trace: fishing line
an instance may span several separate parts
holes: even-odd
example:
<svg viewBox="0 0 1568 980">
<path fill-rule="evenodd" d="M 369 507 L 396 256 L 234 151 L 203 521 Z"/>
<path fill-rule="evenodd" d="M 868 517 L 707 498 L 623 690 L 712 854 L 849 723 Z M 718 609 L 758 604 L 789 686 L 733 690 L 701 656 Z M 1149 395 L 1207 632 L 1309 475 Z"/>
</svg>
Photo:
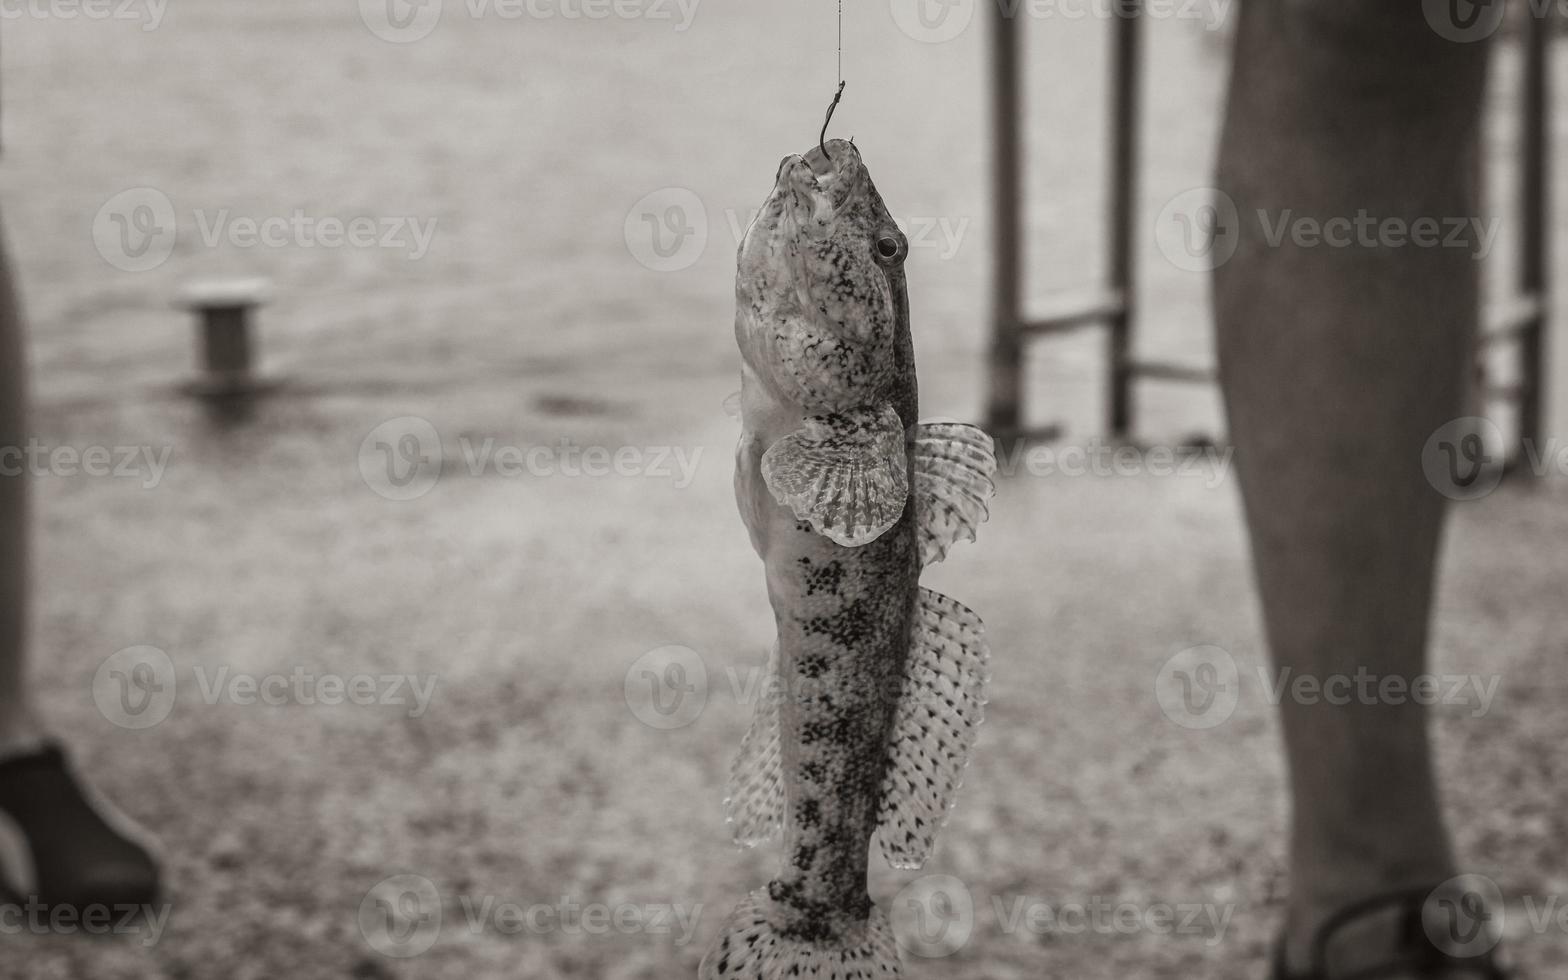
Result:
<svg viewBox="0 0 1568 980">
<path fill-rule="evenodd" d="M 841 100 L 846 84 L 843 75 L 843 0 L 838 0 L 838 23 L 837 72 L 838 82 L 836 92 L 828 109 L 819 138 L 819 147 L 827 159 L 831 160 L 825 145 L 825 135 L 835 111 Z"/>
</svg>

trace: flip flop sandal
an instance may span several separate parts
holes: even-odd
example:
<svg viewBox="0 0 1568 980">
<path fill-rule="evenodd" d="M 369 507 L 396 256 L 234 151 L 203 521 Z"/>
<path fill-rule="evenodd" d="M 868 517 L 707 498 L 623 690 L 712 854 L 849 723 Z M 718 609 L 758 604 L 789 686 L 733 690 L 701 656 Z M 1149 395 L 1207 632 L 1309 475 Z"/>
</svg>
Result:
<svg viewBox="0 0 1568 980">
<path fill-rule="evenodd" d="M 160 891 L 158 865 L 145 834 L 77 779 L 62 747 L 51 742 L 36 751 L 0 760 L 0 819 L 19 840 L 21 869 L 13 867 L 9 883 L 0 874 L 0 903 L 21 904 L 18 894 L 29 895 L 42 904 L 84 907 L 91 905 L 119 906 L 153 904 Z"/>
<path fill-rule="evenodd" d="M 1492 950 L 1470 956 L 1461 956 L 1441 947 L 1429 936 L 1423 920 L 1423 910 L 1433 888 L 1378 895 L 1346 906 L 1327 919 L 1313 935 L 1310 968 L 1302 973 L 1291 973 L 1287 963 L 1283 938 L 1276 943 L 1272 971 L 1272 980 L 1383 980 L 1404 974 L 1419 977 L 1447 977 L 1451 975 L 1479 980 L 1519 980 L 1500 965 Z M 1401 913 L 1397 948 L 1385 962 L 1343 973 L 1330 974 L 1326 966 L 1328 946 L 1336 934 L 1347 925 L 1370 914 L 1392 909 Z"/>
</svg>

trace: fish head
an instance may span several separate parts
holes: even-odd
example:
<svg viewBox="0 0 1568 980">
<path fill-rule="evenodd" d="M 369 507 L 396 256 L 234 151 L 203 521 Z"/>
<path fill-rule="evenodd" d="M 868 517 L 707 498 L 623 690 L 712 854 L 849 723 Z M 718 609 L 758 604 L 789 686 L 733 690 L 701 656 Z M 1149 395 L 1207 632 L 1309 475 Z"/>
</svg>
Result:
<svg viewBox="0 0 1568 980">
<path fill-rule="evenodd" d="M 896 354 L 907 342 L 909 327 L 903 264 L 909 249 L 907 238 L 889 213 L 854 145 L 842 139 L 781 161 L 772 192 L 747 231 L 739 250 L 737 284 L 737 338 L 752 367 L 773 385 L 776 393 L 809 414 L 841 411 L 894 398 L 907 367 Z"/>
</svg>

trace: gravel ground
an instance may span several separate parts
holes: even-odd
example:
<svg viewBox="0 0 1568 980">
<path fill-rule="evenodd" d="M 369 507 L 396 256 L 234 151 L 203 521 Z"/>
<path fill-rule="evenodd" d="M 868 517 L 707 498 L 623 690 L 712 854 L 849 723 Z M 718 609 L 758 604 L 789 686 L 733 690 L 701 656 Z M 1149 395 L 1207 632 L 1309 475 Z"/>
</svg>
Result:
<svg viewBox="0 0 1568 980">
<path fill-rule="evenodd" d="M 668 977 L 688 975 L 734 899 L 766 879 L 775 856 L 729 846 L 719 807 L 727 764 L 748 717 L 745 694 L 769 639 L 761 574 L 731 511 L 724 378 L 650 387 L 643 395 L 565 418 L 507 390 L 398 404 L 437 424 L 450 446 L 439 484 L 417 501 L 389 502 L 369 490 L 358 467 L 360 441 L 393 407 L 350 399 L 275 403 L 250 431 L 225 437 L 198 429 L 180 410 L 77 415 L 78 428 L 51 437 L 121 439 L 161 428 L 179 448 L 157 493 L 113 480 L 63 480 L 45 495 L 40 677 L 47 706 L 101 786 L 163 839 L 173 881 L 166 927 L 106 941 L 8 936 L 7 974 L 32 977 Z M 1283 799 L 1274 720 L 1255 670 L 1262 664 L 1232 481 L 1193 477 L 1033 477 L 1006 480 L 982 545 L 958 552 L 929 579 L 985 616 L 994 650 L 994 702 L 960 806 L 927 873 L 957 877 L 974 900 L 973 933 L 949 957 L 911 960 L 911 977 L 1256 977 L 1279 909 Z M 1436 720 L 1451 803 L 1470 865 L 1537 905 L 1562 892 L 1561 700 L 1564 557 L 1538 546 L 1568 529 L 1562 489 L 1506 489 L 1457 511 L 1437 635 L 1437 670 L 1499 678 L 1496 700 L 1481 718 L 1470 703 L 1442 707 Z M 449 443 L 478 430 L 515 444 L 654 445 L 653 410 L 673 419 L 700 463 L 688 488 L 663 480 L 474 477 Z M 204 691 L 222 667 L 241 674 L 415 675 L 436 685 L 422 717 L 410 706 L 249 705 Z M 1208 731 L 1174 725 L 1156 696 L 1160 666 L 1176 650 L 1210 643 L 1232 653 L 1245 679 L 1234 715 Z M 179 685 L 161 725 L 133 732 L 112 725 L 94 699 L 94 676 L 107 653 L 138 643 L 167 651 Z M 432 946 L 415 959 L 387 957 L 385 932 L 360 926 L 360 906 L 380 881 L 421 875 L 441 897 L 443 916 Z M 1018 909 L 1100 904 L 1213 910 L 1225 927 L 1174 935 L 1011 919 Z M 648 726 L 639 657 L 674 644 L 696 653 L 700 715 L 673 731 Z M 596 936 L 543 918 L 517 935 L 484 907 L 554 908 L 560 900 L 648 910 L 643 929 Z M 1535 935 L 1522 908 L 1512 917 L 1521 956 L 1549 977 L 1568 963 L 1568 939 L 1553 926 Z M 912 876 L 874 869 L 873 893 L 907 904 Z M 695 932 L 653 922 L 656 908 L 688 916 Z"/>
<path fill-rule="evenodd" d="M 117 937 L 0 935 L 0 975 L 33 978 L 688 977 L 734 901 L 766 879 L 777 855 L 729 846 L 719 803 L 770 623 L 762 581 L 729 497 L 733 425 L 718 408 L 735 385 L 730 323 L 731 215 L 755 205 L 779 156 L 815 132 L 822 99 L 801 96 L 801 71 L 832 72 L 819 27 L 781 9 L 712 4 L 684 34 L 657 23 L 448 19 L 424 43 L 391 46 L 370 35 L 350 5 L 204 3 L 171 8 L 162 27 L 24 19 L 6 23 L 6 220 L 32 314 L 39 438 L 48 446 L 169 449 L 159 479 L 40 476 L 38 680 L 46 708 L 98 785 L 161 839 L 171 875 L 168 918 Z M 1039 477 L 1024 469 L 1006 481 L 980 546 L 960 549 L 927 582 L 981 612 L 994 647 L 994 700 L 966 789 L 928 874 L 953 876 L 973 904 L 937 957 L 909 957 L 910 977 L 1257 977 L 1279 913 L 1285 798 L 1233 483 L 1226 474 Z M 1568 964 L 1568 930 L 1530 919 L 1568 889 L 1557 747 L 1566 741 L 1561 635 L 1566 489 L 1555 479 L 1456 508 L 1437 632 L 1436 670 L 1499 679 L 1491 710 L 1450 704 L 1436 714 L 1445 778 L 1465 858 L 1517 897 L 1508 921 L 1521 959 L 1548 978 Z M 911 270 L 927 412 L 971 417 L 984 338 L 985 200 L 980 37 L 924 46 L 897 35 L 878 4 L 851 16 L 851 88 L 836 126 L 857 136 L 896 211 L 971 228 L 953 252 L 919 251 Z M 1080 93 L 1099 62 L 1100 24 L 1039 31 L 1036 85 L 1030 111 L 1037 151 L 1036 293 L 1083 278 L 1097 242 L 1096 102 Z M 171 391 L 189 363 L 187 326 L 166 301 L 185 278 L 232 272 L 272 276 L 280 297 L 262 318 L 268 370 L 289 384 L 244 427 L 217 427 Z M 1203 32 L 1165 24 L 1153 44 L 1156 139 L 1145 210 L 1204 180 L 1221 66 Z M 408 215 L 441 222 L 430 254 L 202 244 L 196 222 L 226 208 L 239 215 Z M 105 264 L 88 229 L 106 200 L 138 185 L 159 188 L 179 210 L 180 242 L 164 265 L 135 274 Z M 635 201 L 676 184 L 705 202 L 710 244 L 687 270 L 659 274 L 631 260 L 622 229 Z M 1161 667 L 1174 652 L 1205 644 L 1228 651 L 1245 681 L 1234 715 L 1208 731 L 1175 725 L 1156 698 Z M 1203 280 L 1164 264 L 1148 242 L 1149 351 L 1203 359 Z M 471 472 L 487 438 L 497 447 L 635 447 L 649 471 L 623 479 Z M 426 704 L 324 705 L 290 687 L 281 704 L 253 704 L 221 680 L 409 676 L 434 692 Z M 165 653 L 173 677 L 160 724 L 132 731 L 96 682 L 111 653 L 148 645 Z M 1033 376 L 1081 446 L 1091 437 L 1096 347 L 1085 342 L 1042 355 Z M 421 418 L 440 438 L 441 479 L 415 500 L 388 500 L 372 435 L 408 433 Z M 697 716 L 669 731 L 648 724 L 645 655 L 685 647 Z M 1214 424 L 1213 396 L 1148 392 L 1151 437 Z M 874 868 L 872 889 L 914 936 L 913 898 L 941 881 Z M 1127 905 L 1143 925 L 1082 930 L 1042 912 Z M 1164 907 L 1202 914 L 1179 936 L 1147 924 Z M 423 883 L 440 902 L 402 903 L 387 881 Z M 581 921 L 563 903 L 619 910 L 620 926 Z M 683 450 L 691 472 L 651 466 L 663 446 Z"/>
</svg>

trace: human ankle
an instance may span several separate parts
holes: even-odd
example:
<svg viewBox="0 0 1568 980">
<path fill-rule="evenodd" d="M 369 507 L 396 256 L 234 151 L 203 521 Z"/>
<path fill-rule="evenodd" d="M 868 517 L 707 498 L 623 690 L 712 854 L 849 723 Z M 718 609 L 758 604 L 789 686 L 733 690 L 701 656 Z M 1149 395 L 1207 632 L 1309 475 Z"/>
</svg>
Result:
<svg viewBox="0 0 1568 980">
<path fill-rule="evenodd" d="M 1455 876 L 1455 868 L 1446 848 L 1434 848 L 1431 852 L 1370 861 L 1363 858 L 1351 861 L 1299 861 L 1296 866 L 1302 869 L 1293 879 L 1284 928 L 1287 958 L 1292 969 L 1303 971 L 1312 966 L 1313 943 L 1330 919 L 1357 903 L 1380 896 L 1410 893 L 1419 904 L 1422 893 Z M 1393 904 L 1348 922 L 1334 930 L 1325 952 L 1343 969 L 1363 968 L 1386 958 L 1396 950 L 1403 907 Z"/>
</svg>

